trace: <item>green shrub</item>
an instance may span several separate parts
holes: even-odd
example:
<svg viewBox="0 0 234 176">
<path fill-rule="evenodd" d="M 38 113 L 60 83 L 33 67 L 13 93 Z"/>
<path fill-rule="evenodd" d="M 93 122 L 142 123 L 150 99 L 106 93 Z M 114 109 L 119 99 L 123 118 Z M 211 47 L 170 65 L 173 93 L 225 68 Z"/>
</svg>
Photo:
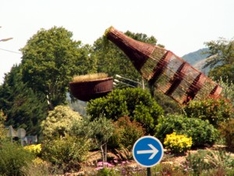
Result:
<svg viewBox="0 0 234 176">
<path fill-rule="evenodd" d="M 206 154 L 205 151 L 201 150 L 198 150 L 198 152 L 193 154 L 189 153 L 190 154 L 186 157 L 186 161 L 183 163 L 184 167 L 188 169 L 188 170 L 192 170 L 192 172 L 196 175 L 202 174 L 200 173 L 204 170 L 212 169 L 211 168 L 211 166 L 206 162 L 205 158 Z"/>
<path fill-rule="evenodd" d="M 184 153 L 189 149 L 191 148 L 192 144 L 192 138 L 190 137 L 188 137 L 184 135 L 179 135 L 174 132 L 171 134 L 167 134 L 165 140 L 164 138 L 164 142 L 165 148 L 169 149 L 171 152 L 176 154 L 177 153 Z"/>
<path fill-rule="evenodd" d="M 226 100 L 219 98 L 221 99 L 206 99 L 202 101 L 196 101 L 194 100 L 189 103 L 184 109 L 188 117 L 190 117 L 199 118 L 203 120 L 207 120 L 213 125 L 218 128 L 218 124 L 232 117 L 233 117 L 233 108 L 231 103 Z"/>
<path fill-rule="evenodd" d="M 61 170 L 63 173 L 77 171 L 79 170 L 81 166 L 80 165 L 82 161 L 84 161 L 87 154 L 89 150 L 90 143 L 88 140 L 71 136 L 65 135 L 67 136 L 58 139 L 47 141 L 45 141 L 42 145 L 42 158 L 52 164 L 56 170 Z"/>
<path fill-rule="evenodd" d="M 108 148 L 110 148 L 114 149 L 113 151 L 115 154 L 117 156 L 123 160 L 127 160 L 132 159 L 132 153 L 131 151 L 134 144 L 137 139 L 141 137 L 145 134 L 145 131 L 141 124 L 141 123 L 138 122 L 134 120 L 132 122 L 128 116 L 125 116 L 120 118 L 115 122 L 114 123 L 114 132 L 109 141 L 108 142 Z"/>
<path fill-rule="evenodd" d="M 234 125 L 234 119 L 231 119 L 225 122 L 222 122 L 220 125 L 219 130 L 225 141 L 226 145 L 227 146 L 229 150 L 234 151 L 234 127 L 233 129 Z"/>
<path fill-rule="evenodd" d="M 24 149 L 21 145 L 14 143 L 9 142 L 7 141 L 3 141 L 5 142 L 0 142 L 0 175 L 5 176 L 21 176 L 25 175 L 24 168 L 25 168 L 31 163 L 34 158 L 34 156 L 29 152 Z"/>
<path fill-rule="evenodd" d="M 100 169 L 97 174 L 96 176 L 119 176 L 120 174 L 118 173 L 120 172 L 113 169 L 107 168 L 102 168 L 104 169 Z"/>
<path fill-rule="evenodd" d="M 44 161 L 38 157 L 34 159 L 32 163 L 31 163 L 25 168 L 24 166 L 23 170 L 26 174 L 24 175 L 29 176 L 47 176 L 52 175 L 49 172 L 49 166 L 47 162 L 45 161 Z"/>
<path fill-rule="evenodd" d="M 4 123 L 6 119 L 6 117 L 3 112 L 4 111 L 0 110 L 0 140 L 4 140 L 7 136 L 7 131 L 5 127 Z"/>
<path fill-rule="evenodd" d="M 166 163 L 167 162 L 162 162 L 157 165 L 153 167 L 152 168 L 151 170 L 153 175 L 158 176 L 190 176 L 190 171 L 185 169 L 185 170 L 182 168 L 174 164 Z M 139 176 L 141 176 L 140 174 Z"/>
<path fill-rule="evenodd" d="M 72 133 L 71 128 L 72 128 L 74 123 L 78 123 L 81 122 L 82 118 L 79 114 L 80 113 L 73 111 L 69 106 L 61 105 L 57 105 L 53 110 L 49 111 L 49 113 L 45 120 L 44 119 L 41 123 L 41 131 L 43 140 L 53 140 L 53 139 L 65 136 L 66 134 L 70 134 Z"/>
<path fill-rule="evenodd" d="M 136 140 L 144 135 L 144 130 L 142 126 L 139 122 L 135 121 L 131 121 L 129 117 L 127 116 L 119 118 L 114 124 L 115 128 L 114 133 L 112 137 L 110 142 L 111 142 L 113 147 L 121 148 L 125 148 L 126 149 L 131 150 Z"/>
<path fill-rule="evenodd" d="M 190 170 L 196 175 L 210 175 L 207 173 L 213 173 L 221 172 L 223 173 L 219 175 L 226 175 L 226 173 L 231 173 L 234 165 L 234 160 L 231 156 L 230 153 L 226 153 L 225 151 L 221 150 L 216 151 L 208 150 L 198 150 L 196 153 L 190 154 L 186 157 L 186 161 L 183 163 L 184 167 Z"/>
<path fill-rule="evenodd" d="M 112 121 L 117 121 L 121 117 L 125 116 L 129 116 L 132 121 L 135 120 L 140 123 L 146 130 L 147 134 L 155 134 L 155 127 L 157 123 L 157 118 L 161 116 L 164 112 L 161 106 L 155 101 L 147 90 L 143 90 L 139 88 L 127 88 L 125 89 L 116 89 L 111 92 L 106 96 L 89 101 L 87 105 L 87 114 L 91 116 L 91 120 L 92 120 L 100 116 L 104 116 L 105 117 L 114 120 Z"/>
<path fill-rule="evenodd" d="M 213 145 L 217 138 L 219 134 L 217 129 L 214 128 L 208 121 L 204 121 L 200 119 L 196 118 L 189 118 L 185 116 L 181 115 L 167 115 L 169 116 L 159 118 L 158 123 L 156 127 L 156 132 L 155 136 L 163 143 L 165 138 L 167 134 L 172 134 L 170 133 L 175 132 L 178 134 L 183 134 L 187 136 L 188 137 L 192 137 L 192 146 L 195 147 L 199 147 L 207 145 L 205 144 Z"/>
</svg>

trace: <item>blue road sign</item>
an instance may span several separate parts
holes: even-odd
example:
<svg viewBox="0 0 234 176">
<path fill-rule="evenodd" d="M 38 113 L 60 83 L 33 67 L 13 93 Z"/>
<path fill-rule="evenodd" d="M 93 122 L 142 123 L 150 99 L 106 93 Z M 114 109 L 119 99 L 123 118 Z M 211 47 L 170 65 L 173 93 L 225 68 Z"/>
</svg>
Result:
<svg viewBox="0 0 234 176">
<path fill-rule="evenodd" d="M 144 137 L 139 138 L 134 144 L 132 152 L 134 160 L 140 165 L 144 167 L 151 167 L 159 163 L 161 160 L 163 156 L 164 152 L 162 144 L 158 139 L 152 136 L 142 136 Z"/>
</svg>

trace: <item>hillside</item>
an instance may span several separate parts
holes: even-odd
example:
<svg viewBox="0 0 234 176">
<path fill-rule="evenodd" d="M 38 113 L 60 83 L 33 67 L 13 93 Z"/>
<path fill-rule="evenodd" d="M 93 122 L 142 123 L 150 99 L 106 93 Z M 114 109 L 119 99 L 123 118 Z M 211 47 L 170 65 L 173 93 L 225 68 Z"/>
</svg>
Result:
<svg viewBox="0 0 234 176">
<path fill-rule="evenodd" d="M 202 48 L 204 49 L 200 49 L 196 51 L 189 53 L 183 56 L 182 57 L 182 58 L 194 67 L 204 73 L 207 74 L 209 70 L 208 68 L 204 69 L 203 68 L 204 65 L 206 61 L 206 59 L 208 55 L 209 54 L 205 54 L 205 52 L 209 49 L 205 48 Z"/>
</svg>

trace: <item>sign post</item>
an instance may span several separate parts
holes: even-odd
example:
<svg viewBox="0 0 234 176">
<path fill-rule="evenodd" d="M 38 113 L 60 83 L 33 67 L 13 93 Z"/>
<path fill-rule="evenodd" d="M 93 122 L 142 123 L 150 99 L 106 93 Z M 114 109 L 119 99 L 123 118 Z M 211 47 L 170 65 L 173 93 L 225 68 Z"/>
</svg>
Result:
<svg viewBox="0 0 234 176">
<path fill-rule="evenodd" d="M 162 158 L 164 153 L 163 146 L 160 141 L 156 138 L 152 136 L 144 136 L 140 138 L 139 138 L 134 144 L 132 152 L 134 160 L 140 165 L 147 168 L 147 176 L 151 176 L 150 167 L 154 166 L 160 162 Z"/>
</svg>

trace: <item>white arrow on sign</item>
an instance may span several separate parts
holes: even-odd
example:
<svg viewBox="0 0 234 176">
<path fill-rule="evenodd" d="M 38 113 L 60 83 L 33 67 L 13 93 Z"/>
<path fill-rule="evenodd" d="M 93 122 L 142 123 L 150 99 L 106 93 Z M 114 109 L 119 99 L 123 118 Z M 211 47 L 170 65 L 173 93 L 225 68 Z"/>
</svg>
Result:
<svg viewBox="0 0 234 176">
<path fill-rule="evenodd" d="M 153 150 L 145 150 L 137 151 L 137 154 L 148 154 L 152 153 L 152 154 L 149 158 L 149 159 L 153 159 L 158 152 L 158 151 L 152 144 L 148 144 L 148 146 Z"/>
</svg>

